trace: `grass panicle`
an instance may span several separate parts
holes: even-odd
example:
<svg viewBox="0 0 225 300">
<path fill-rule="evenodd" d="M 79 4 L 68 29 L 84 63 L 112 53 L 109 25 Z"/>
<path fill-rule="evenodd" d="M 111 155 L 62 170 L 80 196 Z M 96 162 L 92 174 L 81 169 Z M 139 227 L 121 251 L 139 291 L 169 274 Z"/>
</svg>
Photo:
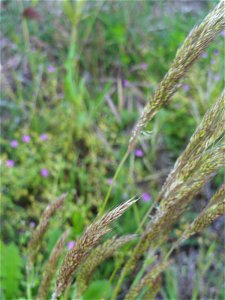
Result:
<svg viewBox="0 0 225 300">
<path fill-rule="evenodd" d="M 38 225 L 34 230 L 30 241 L 28 245 L 27 251 L 28 255 L 28 262 L 29 268 L 34 264 L 35 260 L 37 254 L 44 236 L 44 235 L 48 228 L 49 223 L 51 218 L 56 212 L 62 206 L 67 195 L 68 194 L 64 193 L 55 200 L 50 203 L 46 208 L 41 216 L 40 221 Z"/>
<path fill-rule="evenodd" d="M 206 207 L 188 227 L 182 235 L 181 240 L 183 241 L 189 238 L 193 235 L 201 231 L 202 230 L 220 216 L 224 214 L 225 214 L 225 184 L 223 184 L 219 189 L 213 196 Z"/>
<path fill-rule="evenodd" d="M 67 237 L 68 237 L 68 230 L 61 235 L 53 249 L 51 253 L 50 257 L 45 266 L 44 270 L 44 274 L 43 278 L 39 287 L 37 299 L 39 300 L 43 300 L 47 299 L 49 288 L 52 280 L 55 274 L 59 260 L 62 255 Z"/>
<path fill-rule="evenodd" d="M 225 91 L 223 91 L 221 95 L 209 111 L 205 115 L 201 123 L 197 128 L 195 132 L 192 136 L 188 145 L 184 151 L 180 156 L 176 162 L 173 169 L 170 173 L 165 182 L 158 196 L 157 201 L 159 202 L 168 189 L 169 186 L 172 186 L 172 182 L 176 182 L 181 170 L 187 162 L 191 160 L 193 167 L 198 161 L 199 155 L 207 149 L 224 133 L 225 127 L 225 115 L 224 111 L 225 107 Z"/>
<path fill-rule="evenodd" d="M 77 275 L 76 281 L 77 283 L 78 295 L 82 295 L 84 291 L 85 291 L 96 268 L 105 260 L 114 254 L 116 250 L 125 244 L 133 240 L 138 236 L 134 234 L 132 235 L 123 236 L 119 238 L 113 237 L 113 238 L 106 241 L 106 242 L 94 249 L 80 267 L 80 268 Z"/>
<path fill-rule="evenodd" d="M 125 300 L 135 300 L 137 299 L 139 294 L 142 290 L 143 288 L 150 289 L 157 288 L 156 281 L 161 273 L 172 263 L 172 261 L 168 261 L 166 262 L 159 262 L 145 275 L 143 277 L 139 282 L 139 283 L 132 287 L 126 295 L 125 298 Z M 152 290 L 153 292 L 155 291 L 153 290 Z"/>
<path fill-rule="evenodd" d="M 119 291 L 125 276 L 133 271 L 142 255 L 146 252 L 152 243 L 164 236 L 185 210 L 192 200 L 193 198 L 201 189 L 225 163 L 224 159 L 225 155 L 225 144 L 224 137 L 219 138 L 218 134 L 214 133 L 214 129 L 219 123 L 222 127 L 220 132 L 221 136 L 225 131 L 225 123 L 221 124 L 216 113 L 212 120 L 208 119 L 210 126 L 207 126 L 207 133 L 202 135 L 200 133 L 198 140 L 199 147 L 203 149 L 200 153 L 194 151 L 190 160 L 186 158 L 184 162 L 182 160 L 174 176 L 173 180 L 170 180 L 164 193 L 161 192 L 161 202 L 154 216 L 147 225 L 145 230 L 141 237 L 130 258 L 125 265 L 123 269 L 114 292 L 113 300 L 115 298 Z M 185 149 L 191 149 L 193 144 L 195 145 L 195 138 L 191 138 L 189 143 Z M 210 136 L 210 143 L 208 144 L 209 150 L 206 145 L 205 138 Z M 203 128 L 203 124 L 206 122 L 204 118 L 198 128 Z M 223 103 L 224 95 L 218 99 L 219 103 Z M 201 131 L 197 129 L 196 132 Z M 187 152 L 191 153 L 190 150 Z"/>
<path fill-rule="evenodd" d="M 140 133 L 148 123 L 159 110 L 162 106 L 166 104 L 177 90 L 180 85 L 180 81 L 181 79 L 199 57 L 204 50 L 208 45 L 216 36 L 217 34 L 225 28 L 224 7 L 224 1 L 222 0 L 205 18 L 202 23 L 193 29 L 187 37 L 178 51 L 172 64 L 169 70 L 163 79 L 154 93 L 149 103 L 145 107 L 139 120 L 132 132 L 128 147 L 130 152 L 134 149 L 137 139 Z"/>
<path fill-rule="evenodd" d="M 63 291 L 67 286 L 71 282 L 73 274 L 77 268 L 87 257 L 90 252 L 99 242 L 102 237 L 110 231 L 108 225 L 121 216 L 131 205 L 135 203 L 139 199 L 131 199 L 105 214 L 98 220 L 91 224 L 77 242 L 71 251 L 68 252 L 65 258 L 59 271 L 59 274 L 57 278 L 55 291 L 52 296 L 52 299 L 57 299 L 61 295 Z"/>
<path fill-rule="evenodd" d="M 152 283 L 150 287 L 147 287 L 142 299 L 145 300 L 155 300 L 156 298 L 156 296 L 160 289 L 162 285 L 162 274 L 160 274 L 160 276 L 159 274 L 157 278 L 152 281 Z"/>
</svg>

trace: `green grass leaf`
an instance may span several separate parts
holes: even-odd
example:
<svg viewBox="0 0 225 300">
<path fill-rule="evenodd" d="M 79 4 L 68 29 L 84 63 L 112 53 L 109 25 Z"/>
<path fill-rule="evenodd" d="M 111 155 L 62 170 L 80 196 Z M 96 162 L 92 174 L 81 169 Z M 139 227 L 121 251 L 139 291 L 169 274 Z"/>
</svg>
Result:
<svg viewBox="0 0 225 300">
<path fill-rule="evenodd" d="M 83 296 L 83 298 L 84 300 L 97 299 L 107 299 L 110 297 L 112 290 L 112 288 L 109 281 L 105 280 L 98 280 L 93 282 L 92 282 L 87 290 Z"/>
<path fill-rule="evenodd" d="M 19 251 L 16 245 L 12 243 L 8 245 L 6 245 L 1 242 L 1 254 L 0 258 L 1 266 L 1 285 L 4 291 L 5 297 L 6 300 L 9 299 L 9 300 L 16 299 L 18 292 L 20 280 L 22 276 L 21 269 L 22 263 L 22 259 L 20 255 Z"/>
</svg>

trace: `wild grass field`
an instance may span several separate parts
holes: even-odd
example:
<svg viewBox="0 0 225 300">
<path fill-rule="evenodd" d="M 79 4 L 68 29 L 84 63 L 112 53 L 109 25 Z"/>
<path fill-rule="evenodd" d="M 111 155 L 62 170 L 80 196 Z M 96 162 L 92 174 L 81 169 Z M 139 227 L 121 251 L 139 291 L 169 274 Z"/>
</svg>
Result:
<svg viewBox="0 0 225 300">
<path fill-rule="evenodd" d="M 225 228 L 224 208 L 225 193 L 224 188 L 224 98 L 222 94 L 224 82 L 224 43 L 225 29 L 217 31 L 210 23 L 213 39 L 202 43 L 202 51 L 197 55 L 197 49 L 190 53 L 183 63 L 193 56 L 190 68 L 178 82 L 170 100 L 164 103 L 142 130 L 131 151 L 127 152 L 129 141 L 134 127 L 157 87 L 171 66 L 178 50 L 194 26 L 199 24 L 220 1 L 181 1 L 177 0 L 153 1 L 85 0 L 75 1 L 59 0 L 1 1 L 1 136 L 0 140 L 1 152 L 1 277 L 0 300 L 61 299 L 67 300 L 82 299 L 102 299 L 225 300 L 225 264 L 224 260 Z M 150 230 L 168 207 L 170 214 L 154 231 L 154 239 L 146 244 L 142 237 L 149 236 Z M 181 161 L 170 181 L 164 182 L 183 152 Z M 61 296 L 56 293 L 68 273 L 69 278 Z M 197 35 L 192 43 L 205 38 L 207 29 Z M 194 227 L 196 234 L 188 226 L 200 216 L 200 223 Z M 197 139 L 193 152 L 189 151 L 193 142 Z M 172 189 L 179 179 L 178 189 Z M 143 246 L 147 251 L 136 252 Z M 114 220 L 110 232 L 108 226 Z M 75 273 L 75 264 L 80 264 Z"/>
</svg>

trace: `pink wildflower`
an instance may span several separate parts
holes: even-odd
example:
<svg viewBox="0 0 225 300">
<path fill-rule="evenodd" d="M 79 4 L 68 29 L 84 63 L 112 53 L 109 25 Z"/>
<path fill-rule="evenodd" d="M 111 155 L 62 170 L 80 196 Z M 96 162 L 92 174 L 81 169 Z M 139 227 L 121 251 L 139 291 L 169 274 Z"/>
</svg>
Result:
<svg viewBox="0 0 225 300">
<path fill-rule="evenodd" d="M 201 55 L 202 58 L 207 58 L 208 56 L 209 55 L 205 52 L 204 51 Z"/>
<path fill-rule="evenodd" d="M 145 192 L 142 194 L 142 200 L 145 202 L 149 202 L 151 199 L 151 195 L 149 193 Z"/>
<path fill-rule="evenodd" d="M 7 160 L 6 162 L 6 166 L 10 168 L 14 167 L 15 163 L 13 160 Z"/>
<path fill-rule="evenodd" d="M 143 157 L 144 153 L 142 149 L 138 148 L 140 149 L 136 149 L 135 154 L 136 157 Z"/>
<path fill-rule="evenodd" d="M 44 141 L 48 140 L 48 135 L 46 133 L 42 133 L 40 136 L 40 138 L 43 142 Z"/>
<path fill-rule="evenodd" d="M 71 240 L 73 241 L 68 242 L 67 247 L 67 248 L 69 251 L 72 250 L 75 245 L 75 241 Z"/>
<path fill-rule="evenodd" d="M 42 177 L 48 177 L 49 176 L 49 172 L 48 169 L 44 168 L 42 169 L 41 169 L 40 173 Z"/>
<path fill-rule="evenodd" d="M 13 148 L 17 148 L 18 145 L 18 141 L 17 140 L 13 140 L 10 142 L 10 146 Z"/>
<path fill-rule="evenodd" d="M 183 89 L 185 92 L 189 91 L 190 87 L 188 84 L 184 84 L 183 87 Z"/>
<path fill-rule="evenodd" d="M 47 71 L 50 73 L 54 73 L 56 70 L 56 68 L 54 66 L 50 65 L 47 67 Z"/>
<path fill-rule="evenodd" d="M 22 140 L 23 142 L 28 143 L 29 143 L 31 139 L 29 135 L 23 135 Z"/>
<path fill-rule="evenodd" d="M 142 63 L 141 65 L 140 63 L 140 67 L 142 70 L 146 70 L 148 68 L 148 64 L 144 63 Z"/>
</svg>

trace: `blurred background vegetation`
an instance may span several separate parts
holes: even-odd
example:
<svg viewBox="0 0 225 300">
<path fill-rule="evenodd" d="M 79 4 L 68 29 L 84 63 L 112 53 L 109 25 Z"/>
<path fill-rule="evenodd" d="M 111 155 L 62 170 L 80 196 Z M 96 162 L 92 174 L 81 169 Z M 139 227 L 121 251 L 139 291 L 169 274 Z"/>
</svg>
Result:
<svg viewBox="0 0 225 300">
<path fill-rule="evenodd" d="M 116 169 L 126 149 L 130 133 L 145 104 L 170 65 L 177 49 L 194 25 L 199 22 L 218 1 L 78 1 L 1 1 L 1 87 L 1 198 L 2 282 L 1 299 L 24 299 L 25 292 L 23 254 L 32 231 L 38 222 L 40 215 L 47 203 L 63 192 L 69 192 L 64 210 L 57 212 L 37 261 L 41 266 L 50 252 L 55 242 L 67 226 L 71 229 L 70 242 L 76 240 L 87 226 L 97 215 Z M 149 135 L 142 137 L 140 143 L 123 168 L 115 185 L 108 205 L 112 207 L 137 194 L 143 195 L 141 201 L 128 211 L 114 227 L 114 234 L 133 233 L 140 224 L 170 170 L 206 111 L 220 94 L 223 86 L 223 32 L 211 45 L 191 70 L 170 104 L 162 109 L 148 126 Z M 224 241 L 224 218 L 221 218 L 199 236 L 192 237 L 175 255 L 176 262 L 166 273 L 158 299 L 224 299 L 222 252 Z M 192 221 L 223 180 L 222 172 L 201 191 L 189 212 L 184 215 L 170 237 L 172 242 L 184 226 Z M 121 258 L 120 253 L 99 268 L 93 278 L 97 281 L 111 277 L 116 262 Z M 38 288 L 38 280 L 34 285 L 34 290 Z"/>
</svg>

